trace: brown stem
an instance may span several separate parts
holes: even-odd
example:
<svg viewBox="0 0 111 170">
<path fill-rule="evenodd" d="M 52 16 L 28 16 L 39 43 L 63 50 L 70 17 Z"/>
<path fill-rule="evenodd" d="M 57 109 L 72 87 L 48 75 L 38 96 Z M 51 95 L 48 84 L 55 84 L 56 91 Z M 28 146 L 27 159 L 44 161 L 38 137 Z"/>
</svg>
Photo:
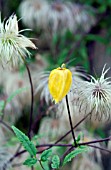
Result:
<svg viewBox="0 0 111 170">
<path fill-rule="evenodd" d="M 1 119 L 0 122 L 2 124 L 10 131 L 14 134 L 14 133 L 11 127 L 3 121 Z"/>
<path fill-rule="evenodd" d="M 73 139 L 74 141 L 75 147 L 77 147 L 77 145 L 74 132 L 73 127 L 71 116 L 70 111 L 68 100 L 68 96 L 66 94 L 66 102 L 68 113 L 70 125 Z"/>
<path fill-rule="evenodd" d="M 79 143 L 79 145 L 86 145 L 94 143 L 105 142 L 111 140 L 111 136 L 107 137 L 109 138 L 99 139 L 101 140 L 95 140 L 87 142 Z"/>
<path fill-rule="evenodd" d="M 92 112 L 93 111 L 90 112 L 83 118 L 72 128 L 74 129 L 80 125 Z M 55 142 L 56 145 L 58 143 L 68 135 L 72 132 L 71 131 L 70 129 L 68 132 Z"/>
<path fill-rule="evenodd" d="M 30 115 L 30 119 L 28 120 L 30 120 L 29 124 L 28 135 L 29 139 L 31 139 L 31 132 L 32 120 L 33 116 L 32 118 L 33 114 L 33 110 L 34 96 L 33 98 L 34 94 L 33 89 L 33 85 L 30 71 L 28 65 L 26 63 L 25 61 L 25 63 L 26 67 L 29 78 L 30 85 L 31 89 L 31 102 Z"/>
<path fill-rule="evenodd" d="M 40 165 L 43 170 L 45 170 L 42 164 L 41 160 L 39 160 Z"/>
<path fill-rule="evenodd" d="M 101 146 L 97 146 L 90 144 L 88 144 L 88 146 L 98 149 L 103 150 L 101 151 L 109 152 L 111 155 L 111 151 L 105 148 L 99 147 Z"/>
</svg>

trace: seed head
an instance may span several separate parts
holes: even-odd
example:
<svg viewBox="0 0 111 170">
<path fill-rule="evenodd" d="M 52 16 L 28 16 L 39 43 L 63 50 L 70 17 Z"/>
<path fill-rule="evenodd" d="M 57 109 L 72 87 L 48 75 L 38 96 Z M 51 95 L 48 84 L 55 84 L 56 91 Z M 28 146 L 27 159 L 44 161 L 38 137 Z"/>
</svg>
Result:
<svg viewBox="0 0 111 170">
<path fill-rule="evenodd" d="M 34 44 L 26 37 L 21 34 L 20 35 L 20 31 L 18 31 L 18 23 L 16 15 L 11 15 L 7 21 L 2 23 L 0 18 L 0 61 L 4 67 L 7 64 L 13 67 L 13 66 L 17 66 L 20 62 L 23 62 L 23 58 L 27 56 L 26 55 L 30 56 L 30 54 L 26 47 L 29 47 L 34 49 L 36 48 Z M 24 31 L 23 29 L 22 31 Z"/>
</svg>

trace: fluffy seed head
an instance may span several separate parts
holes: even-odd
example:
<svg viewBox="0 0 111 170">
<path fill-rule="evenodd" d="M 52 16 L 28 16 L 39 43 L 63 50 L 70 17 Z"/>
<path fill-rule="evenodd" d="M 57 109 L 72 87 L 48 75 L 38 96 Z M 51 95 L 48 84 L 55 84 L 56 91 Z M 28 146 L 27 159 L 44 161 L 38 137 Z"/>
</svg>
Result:
<svg viewBox="0 0 111 170">
<path fill-rule="evenodd" d="M 36 48 L 34 44 L 26 37 L 21 34 L 20 35 L 20 31 L 18 31 L 18 23 L 16 15 L 11 15 L 7 21 L 2 23 L 0 18 L 0 61 L 4 67 L 7 64 L 11 66 L 16 66 L 22 61 L 23 63 L 23 58 L 26 57 L 26 54 L 30 55 L 29 50 L 28 52 L 27 47 L 33 48 L 34 49 Z"/>
<path fill-rule="evenodd" d="M 111 85 L 110 76 L 109 78 L 105 78 L 106 73 L 108 72 L 109 68 L 105 70 L 105 65 L 104 67 L 100 78 L 96 79 L 95 78 L 91 76 L 91 80 L 90 82 L 86 81 L 83 82 L 83 85 L 84 86 L 80 87 L 79 92 L 80 90 L 79 97 L 80 97 L 83 104 L 88 107 L 89 105 L 90 112 L 94 107 L 94 111 L 93 111 L 98 119 L 101 120 L 103 116 L 104 117 L 109 117 L 111 110 Z"/>
</svg>

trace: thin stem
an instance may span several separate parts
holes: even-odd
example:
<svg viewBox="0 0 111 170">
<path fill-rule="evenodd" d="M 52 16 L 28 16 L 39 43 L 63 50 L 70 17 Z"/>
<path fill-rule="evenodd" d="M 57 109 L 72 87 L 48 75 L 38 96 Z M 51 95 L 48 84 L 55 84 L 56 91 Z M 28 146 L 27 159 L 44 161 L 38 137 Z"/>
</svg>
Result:
<svg viewBox="0 0 111 170">
<path fill-rule="evenodd" d="M 11 127 L 3 121 L 1 119 L 0 122 L 2 124 L 10 131 L 14 134 L 14 133 Z"/>
<path fill-rule="evenodd" d="M 73 129 L 77 128 L 86 118 L 90 115 L 92 111 L 90 112 L 83 118 L 73 127 Z M 66 137 L 66 136 L 70 134 L 71 130 L 69 131 L 59 139 L 54 143 L 56 144 Z"/>
<path fill-rule="evenodd" d="M 39 160 L 40 165 L 43 170 L 45 170 L 42 164 L 41 160 Z"/>
<path fill-rule="evenodd" d="M 47 146 L 52 147 L 54 146 L 57 147 L 55 146 L 59 147 L 57 146 L 62 147 L 70 147 L 74 145 L 71 144 L 44 144 L 40 145 L 37 145 L 36 148 L 43 147 L 49 147 Z"/>
<path fill-rule="evenodd" d="M 34 98 L 33 85 L 30 71 L 28 66 L 26 62 L 25 63 L 25 64 L 29 78 L 30 85 L 31 89 L 31 102 L 30 115 L 30 120 L 29 124 L 28 135 L 29 139 L 31 139 L 31 132 L 32 120 L 33 116 L 32 118 L 33 114 L 33 108 Z"/>
<path fill-rule="evenodd" d="M 20 150 L 22 146 L 21 142 L 17 149 L 14 155 L 16 155 Z"/>
<path fill-rule="evenodd" d="M 89 142 L 79 143 L 78 146 L 84 145 L 88 145 L 92 147 L 93 147 L 95 146 L 92 146 L 89 144 L 96 143 L 103 142 L 111 140 L 111 135 L 110 137 L 98 140 L 91 141 Z M 54 146 L 67 147 L 76 147 L 71 144 L 44 144 L 42 145 L 38 145 L 36 146 L 37 148 L 45 146 L 48 146 L 48 148 L 45 148 L 48 149 Z M 24 150 L 20 152 L 13 156 L 10 160 L 11 163 L 15 157 L 17 157 L 22 154 L 26 152 L 26 150 Z M 97 146 L 96 145 L 95 148 L 97 148 L 101 150 L 106 150 L 103 148 L 101 148 Z M 45 149 L 39 152 L 36 153 L 38 154 L 42 153 Z"/>
<path fill-rule="evenodd" d="M 34 167 L 32 165 L 31 170 L 34 170 Z"/>
<path fill-rule="evenodd" d="M 49 148 L 45 148 L 48 149 L 54 146 L 56 147 L 60 146 L 61 147 L 73 147 L 71 146 L 75 147 L 71 144 L 44 144 L 40 145 L 37 145 L 36 148 L 44 147 L 48 147 Z M 19 152 L 14 155 L 10 160 L 11 163 L 13 161 L 13 159 L 26 152 L 26 150 L 23 150 Z M 45 149 L 43 150 L 39 152 L 36 153 L 38 154 L 44 151 Z"/>
<path fill-rule="evenodd" d="M 67 154 L 71 152 L 74 147 L 75 146 L 71 146 L 71 147 L 67 149 L 60 159 L 62 165 L 62 162 L 64 158 Z"/>
<path fill-rule="evenodd" d="M 109 138 L 99 139 L 101 140 L 95 140 L 87 142 L 79 143 L 79 145 L 86 145 L 94 143 L 105 142 L 111 140 L 111 136 L 107 137 Z"/>
<path fill-rule="evenodd" d="M 103 151 L 107 152 L 111 154 L 111 151 L 105 148 L 104 148 L 90 144 L 87 144 L 87 145 L 96 149 L 99 149 Z"/>
<path fill-rule="evenodd" d="M 73 127 L 71 116 L 70 111 L 68 100 L 68 96 L 66 94 L 66 102 L 68 113 L 70 125 L 73 139 L 74 141 L 75 147 L 77 147 L 77 145 L 74 132 Z"/>
</svg>

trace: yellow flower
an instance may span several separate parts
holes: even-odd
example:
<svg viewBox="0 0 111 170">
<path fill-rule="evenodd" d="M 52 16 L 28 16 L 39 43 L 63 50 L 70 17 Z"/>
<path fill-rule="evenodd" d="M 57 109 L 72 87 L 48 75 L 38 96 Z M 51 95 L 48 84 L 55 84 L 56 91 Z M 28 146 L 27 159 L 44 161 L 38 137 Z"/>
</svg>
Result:
<svg viewBox="0 0 111 170">
<path fill-rule="evenodd" d="M 72 82 L 72 74 L 70 70 L 66 68 L 65 69 L 65 64 L 62 64 L 62 66 L 56 69 L 52 70 L 49 76 L 49 80 L 48 85 L 50 93 L 57 104 L 60 101 L 66 96 L 70 89 Z"/>
</svg>

